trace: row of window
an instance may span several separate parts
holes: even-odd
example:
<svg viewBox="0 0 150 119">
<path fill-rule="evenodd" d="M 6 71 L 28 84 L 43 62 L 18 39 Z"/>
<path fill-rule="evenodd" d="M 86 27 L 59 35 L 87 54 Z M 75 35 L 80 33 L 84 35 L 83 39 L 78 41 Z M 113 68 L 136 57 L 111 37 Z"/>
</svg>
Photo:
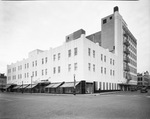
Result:
<svg viewBox="0 0 150 119">
<path fill-rule="evenodd" d="M 44 58 L 42 58 L 42 64 L 44 64 L 45 61 L 45 64 L 46 64 L 48 60 L 46 56 L 45 58 L 45 60 L 44 62 Z M 37 65 L 37 60 L 32 62 L 32 67 L 38 66 Z M 24 65 L 25 69 L 29 68 L 29 63 L 28 63 Z M 20 65 L 19 67 L 18 65 L 18 70 L 22 70 L 22 65 Z M 15 66 L 12 70 L 14 73 L 16 71 L 16 67 Z M 8 73 L 11 73 L 11 69 L 8 69 Z"/>
<path fill-rule="evenodd" d="M 91 68 L 91 63 L 88 63 L 88 69 L 90 72 Z M 95 72 L 95 64 L 93 64 L 93 72 Z"/>
<path fill-rule="evenodd" d="M 137 58 L 136 54 L 135 56 L 130 50 L 130 56 L 134 59 L 136 60 Z"/>
<path fill-rule="evenodd" d="M 56 59 L 56 54 L 54 54 L 53 57 L 53 61 L 57 60 Z M 59 52 L 58 54 L 58 60 L 60 60 L 60 58 L 61 54 Z"/>
<path fill-rule="evenodd" d="M 102 73 L 106 74 L 106 68 L 101 67 L 101 74 L 104 74 Z M 113 76 L 115 75 L 115 71 L 111 69 L 110 70 L 110 75 Z M 88 63 L 88 70 L 91 71 L 91 63 Z M 95 64 L 93 64 L 93 72 L 95 72 Z"/>
<path fill-rule="evenodd" d="M 49 58 L 45 57 L 45 65 L 47 63 L 48 59 Z M 42 58 L 42 64 L 44 64 L 44 58 Z"/>
<path fill-rule="evenodd" d="M 134 40 L 130 37 L 129 36 L 129 41 L 134 45 L 132 46 L 136 47 L 136 44 Z"/>
<path fill-rule="evenodd" d="M 104 82 L 99 82 L 99 86 L 100 86 L 99 90 L 116 90 L 120 87 L 115 83 L 112 83 Z"/>
<path fill-rule="evenodd" d="M 107 21 L 108 19 L 104 19 L 103 22 L 103 24 L 107 23 Z M 112 16 L 110 16 L 109 18 L 110 21 L 112 18 Z"/>
<path fill-rule="evenodd" d="M 53 67 L 53 74 L 56 74 L 56 67 Z M 61 69 L 60 65 L 59 67 L 58 65 L 58 73 L 60 73 Z"/>
<path fill-rule="evenodd" d="M 131 64 L 136 67 L 137 65 L 137 63 L 131 59 L 130 60 L 130 64 Z"/>
<path fill-rule="evenodd" d="M 25 64 L 25 69 L 28 68 L 29 68 L 29 63 Z"/>
<path fill-rule="evenodd" d="M 88 56 L 91 56 L 91 50 L 92 49 L 88 48 Z M 95 58 L 95 50 L 93 50 L 92 54 L 93 52 L 93 58 Z"/>
<path fill-rule="evenodd" d="M 107 73 L 106 70 L 107 72 L 106 68 L 101 67 L 101 74 L 106 74 Z M 110 74 L 111 76 L 115 76 L 115 70 L 110 69 Z"/>
<path fill-rule="evenodd" d="M 129 49 L 130 47 L 131 51 L 133 51 L 136 55 L 137 51 L 130 43 Z"/>
<path fill-rule="evenodd" d="M 106 62 L 106 56 L 102 54 L 101 55 L 101 61 L 105 60 L 103 61 Z M 115 62 L 111 57 L 110 59 L 110 64 L 114 65 L 115 63 Z M 88 56 L 91 56 L 91 50 L 92 49 L 88 48 Z M 93 52 L 93 58 L 95 58 L 95 50 L 93 50 L 92 54 Z"/>
<path fill-rule="evenodd" d="M 78 53 L 78 49 L 76 48 L 78 47 L 74 48 L 74 55 L 75 57 Z M 71 57 L 71 49 L 69 49 L 68 52 L 68 57 Z"/>
</svg>

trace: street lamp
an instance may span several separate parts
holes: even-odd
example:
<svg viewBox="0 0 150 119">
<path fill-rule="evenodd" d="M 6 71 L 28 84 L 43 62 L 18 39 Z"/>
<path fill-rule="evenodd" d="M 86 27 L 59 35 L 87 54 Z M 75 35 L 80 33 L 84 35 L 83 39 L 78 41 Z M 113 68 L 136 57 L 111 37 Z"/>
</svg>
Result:
<svg viewBox="0 0 150 119">
<path fill-rule="evenodd" d="M 74 95 L 76 95 L 76 85 L 75 74 L 74 75 Z"/>
</svg>

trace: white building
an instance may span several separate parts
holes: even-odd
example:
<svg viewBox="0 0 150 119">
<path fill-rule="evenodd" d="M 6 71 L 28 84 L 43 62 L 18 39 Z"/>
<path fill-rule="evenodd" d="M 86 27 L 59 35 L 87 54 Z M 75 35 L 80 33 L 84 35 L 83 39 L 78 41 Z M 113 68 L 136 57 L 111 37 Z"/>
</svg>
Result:
<svg viewBox="0 0 150 119">
<path fill-rule="evenodd" d="M 8 84 L 13 83 L 18 85 L 24 84 L 31 84 L 31 75 L 32 77 L 32 83 L 36 83 L 42 80 L 48 80 L 51 82 L 60 82 L 65 81 L 63 82 L 73 81 L 74 75 L 77 81 L 84 80 L 88 82 L 94 82 L 94 86 L 95 90 L 99 90 L 99 88 L 102 90 L 116 90 L 120 89 L 126 90 L 128 86 L 137 84 L 137 55 L 136 51 L 137 42 L 135 38 L 129 30 L 125 22 L 122 17 L 119 13 L 118 7 L 114 7 L 114 13 L 106 17 L 101 19 L 101 26 L 103 30 L 88 36 L 85 36 L 85 31 L 81 29 L 67 36 L 66 37 L 66 42 L 62 45 L 53 49 L 51 48 L 46 51 L 39 50 L 35 50 L 29 53 L 28 58 L 23 60 L 19 62 L 13 63 L 7 66 L 7 78 L 8 76 L 7 82 Z"/>
</svg>

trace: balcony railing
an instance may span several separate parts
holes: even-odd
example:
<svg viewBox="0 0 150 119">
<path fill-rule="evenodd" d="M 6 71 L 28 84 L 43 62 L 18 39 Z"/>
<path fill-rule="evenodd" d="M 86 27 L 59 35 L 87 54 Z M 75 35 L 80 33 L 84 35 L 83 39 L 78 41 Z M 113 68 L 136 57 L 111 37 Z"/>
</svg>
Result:
<svg viewBox="0 0 150 119">
<path fill-rule="evenodd" d="M 129 46 L 130 44 L 128 40 L 126 39 L 123 40 L 124 45 Z"/>
<path fill-rule="evenodd" d="M 128 72 L 126 76 L 127 82 L 128 84 L 130 80 L 132 80 L 131 76 Z"/>
<path fill-rule="evenodd" d="M 130 69 L 128 65 L 124 66 L 124 71 L 125 71 L 129 72 L 130 70 Z"/>
<path fill-rule="evenodd" d="M 129 57 L 127 56 L 124 57 L 124 62 L 129 63 L 130 61 Z"/>
<path fill-rule="evenodd" d="M 124 53 L 129 54 L 130 54 L 130 52 L 128 48 L 124 48 Z"/>
</svg>

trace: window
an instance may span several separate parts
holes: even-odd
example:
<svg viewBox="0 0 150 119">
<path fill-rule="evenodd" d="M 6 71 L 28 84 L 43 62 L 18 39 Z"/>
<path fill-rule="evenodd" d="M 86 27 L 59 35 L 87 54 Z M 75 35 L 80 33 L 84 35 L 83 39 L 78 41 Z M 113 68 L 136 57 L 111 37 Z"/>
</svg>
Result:
<svg viewBox="0 0 150 119">
<path fill-rule="evenodd" d="M 45 63 L 47 63 L 47 57 L 45 57 Z"/>
<path fill-rule="evenodd" d="M 71 50 L 68 50 L 68 57 L 71 57 Z"/>
<path fill-rule="evenodd" d="M 74 69 L 76 72 L 77 68 L 77 63 L 74 63 Z"/>
<path fill-rule="evenodd" d="M 104 25 L 107 21 L 107 19 L 104 19 L 103 22 Z"/>
<path fill-rule="evenodd" d="M 106 75 L 106 68 L 104 68 L 104 72 Z"/>
<path fill-rule="evenodd" d="M 60 53 L 58 53 L 58 60 L 60 60 Z"/>
<path fill-rule="evenodd" d="M 88 63 L 88 68 L 90 72 L 91 66 L 91 65 L 92 64 Z"/>
<path fill-rule="evenodd" d="M 35 71 L 35 78 L 37 75 L 37 71 Z"/>
<path fill-rule="evenodd" d="M 113 65 L 115 65 L 115 61 L 113 59 Z"/>
<path fill-rule="evenodd" d="M 112 17 L 111 15 L 110 19 L 111 21 Z"/>
<path fill-rule="evenodd" d="M 101 54 L 101 61 L 103 61 L 103 54 Z"/>
<path fill-rule="evenodd" d="M 68 64 L 68 71 L 71 71 L 71 64 Z"/>
<path fill-rule="evenodd" d="M 77 48 L 74 48 L 74 56 L 78 55 L 77 54 Z"/>
<path fill-rule="evenodd" d="M 42 70 L 42 75 L 44 75 L 44 70 Z"/>
<path fill-rule="evenodd" d="M 25 70 L 26 68 L 26 63 L 25 65 Z"/>
<path fill-rule="evenodd" d="M 112 59 L 110 57 L 110 64 L 112 64 Z"/>
<path fill-rule="evenodd" d="M 93 70 L 95 73 L 95 64 L 93 64 Z"/>
<path fill-rule="evenodd" d="M 26 72 L 24 75 L 25 79 L 26 77 Z"/>
<path fill-rule="evenodd" d="M 110 70 L 110 75 L 112 75 L 112 70 Z"/>
<path fill-rule="evenodd" d="M 32 72 L 32 76 L 34 77 L 34 72 Z"/>
<path fill-rule="evenodd" d="M 32 66 L 34 67 L 34 62 L 32 62 Z"/>
<path fill-rule="evenodd" d="M 92 49 L 88 48 L 88 54 L 90 57 L 90 50 Z"/>
<path fill-rule="evenodd" d="M 56 55 L 53 55 L 53 61 L 55 61 L 56 57 Z"/>
<path fill-rule="evenodd" d="M 104 62 L 106 62 L 106 56 L 104 56 Z"/>
<path fill-rule="evenodd" d="M 47 75 L 47 69 L 45 69 L 45 75 Z"/>
<path fill-rule="evenodd" d="M 103 67 L 101 67 L 101 73 L 103 73 Z"/>
<path fill-rule="evenodd" d="M 27 73 L 27 77 L 29 77 L 29 73 Z"/>
<path fill-rule="evenodd" d="M 8 69 L 8 73 L 11 73 L 11 69 Z"/>
<path fill-rule="evenodd" d="M 44 59 L 42 57 L 42 64 L 44 64 Z"/>
<path fill-rule="evenodd" d="M 29 63 L 27 63 L 27 68 L 29 68 Z"/>
<path fill-rule="evenodd" d="M 60 66 L 58 66 L 58 73 L 60 73 Z"/>
<path fill-rule="evenodd" d="M 35 62 L 35 66 L 37 66 L 37 59 Z"/>
<path fill-rule="evenodd" d="M 115 71 L 113 69 L 113 77 L 115 75 Z"/>
<path fill-rule="evenodd" d="M 95 58 L 95 50 L 93 50 L 93 58 Z"/>
</svg>

